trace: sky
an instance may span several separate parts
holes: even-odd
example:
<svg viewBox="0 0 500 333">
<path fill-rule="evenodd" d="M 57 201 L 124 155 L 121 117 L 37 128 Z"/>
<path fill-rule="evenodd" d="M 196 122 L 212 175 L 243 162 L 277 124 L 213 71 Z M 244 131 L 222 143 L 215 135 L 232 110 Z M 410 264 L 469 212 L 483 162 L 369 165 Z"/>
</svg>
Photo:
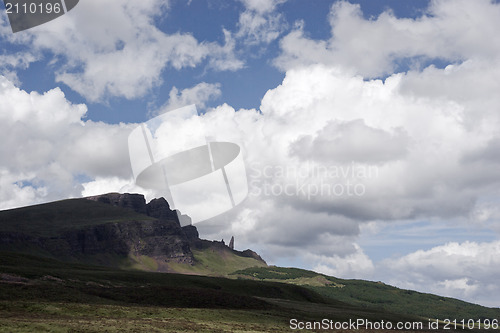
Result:
<svg viewBox="0 0 500 333">
<path fill-rule="evenodd" d="M 142 193 L 150 200 L 152 192 L 135 185 L 128 148 L 128 136 L 138 125 L 168 111 L 195 103 L 206 131 L 216 139 L 240 145 L 248 179 L 249 196 L 234 209 L 196 225 L 203 239 L 235 239 L 235 248 L 256 250 L 269 264 L 300 267 L 343 278 L 358 278 L 384 282 L 402 288 L 448 296 L 488 306 L 500 307 L 500 190 L 500 34 L 500 3 L 487 0 L 381 0 L 377 1 L 289 0 L 194 0 L 82 0 L 74 9 L 57 19 L 25 31 L 13 33 L 3 6 L 0 10 L 0 210 L 115 191 Z M 186 133 L 197 131 L 186 123 Z"/>
</svg>

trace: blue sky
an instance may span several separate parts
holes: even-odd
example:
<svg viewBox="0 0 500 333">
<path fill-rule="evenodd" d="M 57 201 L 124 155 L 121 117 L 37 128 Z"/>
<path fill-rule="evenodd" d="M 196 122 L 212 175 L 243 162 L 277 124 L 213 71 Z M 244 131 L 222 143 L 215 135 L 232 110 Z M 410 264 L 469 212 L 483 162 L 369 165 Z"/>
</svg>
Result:
<svg viewBox="0 0 500 333">
<path fill-rule="evenodd" d="M 293 0 L 189 1 L 81 0 L 78 6 L 60 18 L 14 35 L 3 10 L 0 17 L 0 155 L 0 208 L 5 209 L 49 201 L 114 191 L 143 193 L 151 200 L 153 193 L 135 184 L 127 143 L 128 136 L 135 127 L 167 111 L 195 103 L 207 136 L 240 144 L 253 194 L 230 212 L 196 225 L 203 237 L 214 239 L 236 237 L 236 246 L 255 249 L 272 264 L 298 266 L 341 277 L 380 280 L 398 286 L 455 297 L 491 306 L 499 306 L 497 280 L 500 264 L 499 217 L 499 110 L 500 40 L 500 7 L 496 1 L 400 0 L 359 1 Z M 317 170 L 365 170 L 371 167 L 378 171 L 370 177 L 325 174 L 312 176 Z M 344 188 L 357 184 L 364 193 L 332 195 L 331 188 Z M 199 130 L 187 124 L 179 128 L 178 141 Z"/>
<path fill-rule="evenodd" d="M 212 100 L 208 105 L 213 107 L 225 102 L 236 108 L 259 108 L 261 99 L 267 91 L 280 84 L 284 77 L 284 72 L 274 67 L 271 61 L 279 55 L 279 39 L 265 45 L 248 46 L 241 42 L 237 51 L 239 56 L 245 60 L 244 67 L 235 72 L 222 72 L 208 69 L 205 62 L 193 68 L 173 69 L 167 68 L 163 70 L 162 76 L 164 82 L 142 99 L 128 99 L 108 97 L 103 103 L 89 103 L 88 119 L 110 123 L 129 122 L 141 122 L 148 119 L 147 110 L 153 107 L 159 107 L 168 100 L 165 97 L 174 86 L 180 89 L 189 88 L 201 81 L 221 83 L 222 95 Z M 244 4 L 239 2 L 209 1 L 171 1 L 168 12 L 154 18 L 156 26 L 165 33 L 174 33 L 178 32 L 190 34 L 199 41 L 224 42 L 223 28 L 233 31 L 237 30 L 239 13 L 244 9 Z M 308 5 L 303 1 L 289 1 L 280 5 L 280 11 L 284 16 L 284 34 L 292 28 L 295 21 L 303 21 L 306 33 L 313 39 L 325 39 L 331 37 L 330 26 L 325 13 L 329 12 L 332 1 L 311 1 Z M 52 56 L 48 54 L 25 70 L 17 72 L 23 88 L 29 91 L 43 92 L 54 87 L 54 71 L 57 64 L 51 64 Z M 430 2 L 421 0 L 412 2 L 390 1 L 350 1 L 361 6 L 364 16 L 368 19 L 375 17 L 389 8 L 399 17 L 414 18 L 420 16 Z M 64 84 L 59 86 L 73 103 L 88 103 L 86 99 Z M 13 50 L 20 45 L 12 45 Z"/>
</svg>

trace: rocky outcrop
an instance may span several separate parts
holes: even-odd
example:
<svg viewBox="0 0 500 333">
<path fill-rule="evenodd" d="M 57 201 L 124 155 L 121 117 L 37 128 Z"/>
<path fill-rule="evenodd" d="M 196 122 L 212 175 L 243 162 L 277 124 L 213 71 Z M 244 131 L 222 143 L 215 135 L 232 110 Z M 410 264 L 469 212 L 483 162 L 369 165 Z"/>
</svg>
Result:
<svg viewBox="0 0 500 333">
<path fill-rule="evenodd" d="M 138 213 L 143 214 L 162 220 L 167 220 L 176 221 L 179 225 L 179 216 L 181 215 L 178 211 L 170 209 L 169 203 L 163 198 L 153 199 L 147 204 L 143 195 L 139 194 L 132 194 L 108 193 L 108 194 L 86 197 L 86 199 L 124 208 L 128 208 L 133 210 Z M 184 219 L 187 215 L 182 215 Z"/>
<path fill-rule="evenodd" d="M 168 262 L 187 263 L 193 263 L 194 259 L 190 249 L 188 240 L 184 237 L 181 229 L 175 222 L 167 223 L 157 220 L 151 220 L 147 221 L 134 221 L 118 223 L 109 223 L 66 233 L 62 238 L 68 243 L 72 256 L 76 257 L 92 255 L 115 254 L 121 256 L 127 256 L 131 254 L 135 256 L 147 256 L 161 259 Z"/>
<path fill-rule="evenodd" d="M 143 269 L 163 271 L 171 271 L 169 263 L 178 263 L 194 265 L 196 261 L 191 249 L 202 250 L 211 249 L 223 255 L 227 250 L 236 255 L 254 258 L 263 261 L 255 252 L 249 250 L 242 252 L 231 249 L 222 241 L 209 241 L 200 239 L 196 227 L 192 225 L 189 217 L 171 209 L 167 201 L 163 198 L 153 200 L 147 204 L 143 195 L 110 193 L 81 199 L 74 199 L 13 210 L 0 213 L 0 222 L 4 220 L 4 228 L 0 230 L 0 251 L 34 252 L 61 260 L 122 267 L 129 265 L 139 265 Z M 18 227 L 19 221 L 25 221 Z M 106 205 L 115 206 L 107 209 Z M 132 211 L 125 211 L 116 207 Z M 230 245 L 234 246 L 234 239 Z"/>
<path fill-rule="evenodd" d="M 143 214 L 147 214 L 147 207 L 145 199 L 143 195 L 139 194 L 131 194 L 109 193 L 107 194 L 87 197 L 86 199 L 103 203 L 110 204 L 114 206 L 131 209 L 139 213 Z"/>
<path fill-rule="evenodd" d="M 182 227 L 182 229 L 184 233 L 189 241 L 194 241 L 199 240 L 199 234 L 196 227 L 191 225 L 187 225 L 187 226 Z"/>
<path fill-rule="evenodd" d="M 153 199 L 147 205 L 143 194 L 128 194 L 110 193 L 97 196 L 87 197 L 86 199 L 125 208 L 131 208 L 137 212 L 156 219 L 156 221 L 143 221 L 101 225 L 105 230 L 97 229 L 82 231 L 78 235 L 82 253 L 101 253 L 105 250 L 100 242 L 101 238 L 123 240 L 115 244 L 108 244 L 106 248 L 117 254 L 132 253 L 136 256 L 162 257 L 167 261 L 174 261 L 180 263 L 194 263 L 194 258 L 190 249 L 189 243 L 198 239 L 198 232 L 194 226 L 186 232 L 181 228 L 178 211 L 172 210 L 164 198 Z"/>
<path fill-rule="evenodd" d="M 130 221 L 114 223 L 107 223 L 69 230 L 57 236 L 45 237 L 36 237 L 15 233 L 3 233 L 0 237 L 2 243 L 1 250 L 7 250 L 22 246 L 29 248 L 37 248 L 41 252 L 64 261 L 80 261 L 109 266 L 119 266 L 130 257 L 148 256 L 162 262 L 169 262 L 189 264 L 194 264 L 194 258 L 190 248 L 190 242 L 176 221 L 144 220 L 142 221 Z"/>
<path fill-rule="evenodd" d="M 153 200 L 147 205 L 143 195 L 137 194 L 128 194 L 110 193 L 105 195 L 94 196 L 83 199 L 72 199 L 85 201 L 85 204 L 76 204 L 72 201 L 68 201 L 67 206 L 63 206 L 49 203 L 37 210 L 50 228 L 51 219 L 58 219 L 57 211 L 69 206 L 77 208 L 69 214 L 68 221 L 58 221 L 58 225 L 68 225 L 55 231 L 46 233 L 31 233 L 27 227 L 25 231 L 0 231 L 0 250 L 27 252 L 36 251 L 48 256 L 67 261 L 77 261 L 110 266 L 120 266 L 143 256 L 150 257 L 160 263 L 179 263 L 194 264 L 194 257 L 190 248 L 190 242 L 199 236 L 195 227 L 186 234 L 179 224 L 176 211 L 171 210 L 166 200 L 162 198 Z M 130 214 L 130 218 L 114 208 L 109 210 L 103 209 L 103 204 L 133 210 L 136 214 Z M 23 217 L 23 210 L 19 209 L 8 217 L 14 220 Z M 77 219 L 82 216 L 89 216 L 89 223 L 83 223 Z M 87 214 L 93 210 L 103 213 L 102 219 L 97 215 Z M 88 203 L 87 200 L 97 202 L 94 204 Z M 32 223 L 38 223 L 35 219 Z"/>
<path fill-rule="evenodd" d="M 175 221 L 179 224 L 178 216 L 176 211 L 171 210 L 169 205 L 167 201 L 164 198 L 154 199 L 149 202 L 146 206 L 146 215 L 163 220 L 170 220 Z"/>
<path fill-rule="evenodd" d="M 249 249 L 248 249 L 241 252 L 241 256 L 246 257 L 254 258 L 255 259 L 261 261 L 267 265 L 267 263 L 255 252 Z"/>
</svg>

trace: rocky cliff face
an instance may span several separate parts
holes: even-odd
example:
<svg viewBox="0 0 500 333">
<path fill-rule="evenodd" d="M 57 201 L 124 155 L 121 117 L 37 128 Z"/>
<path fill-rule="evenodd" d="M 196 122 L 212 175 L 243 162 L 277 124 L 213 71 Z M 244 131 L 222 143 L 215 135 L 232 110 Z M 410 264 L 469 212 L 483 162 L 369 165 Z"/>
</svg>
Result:
<svg viewBox="0 0 500 333">
<path fill-rule="evenodd" d="M 100 204 L 93 204 L 77 205 L 78 209 L 72 212 L 71 217 L 85 216 L 87 210 L 98 210 L 103 213 L 102 217 L 94 215 L 91 223 L 74 222 L 70 220 L 60 220 L 56 222 L 65 226 L 47 235 L 35 232 L 23 231 L 0 231 L 0 250 L 7 251 L 32 252 L 42 253 L 61 260 L 72 261 L 82 261 L 95 264 L 118 266 L 137 260 L 144 256 L 151 258 L 160 263 L 172 263 L 193 264 L 195 260 L 190 248 L 190 242 L 197 238 L 198 234 L 195 227 L 191 225 L 186 235 L 179 222 L 176 211 L 171 210 L 165 198 L 156 199 L 147 204 L 143 195 L 137 194 L 125 194 L 112 193 L 75 200 L 94 201 Z M 50 204 L 46 204 L 42 210 L 31 214 L 35 216 L 39 213 L 48 229 L 54 222 L 60 208 L 53 208 Z M 102 204 L 133 210 L 130 215 L 124 214 L 113 217 L 117 209 L 106 210 Z M 25 214 L 21 209 L 9 218 L 15 220 L 24 218 Z M 36 217 L 30 223 L 39 223 Z"/>
<path fill-rule="evenodd" d="M 168 202 L 163 198 L 153 199 L 147 204 L 143 195 L 139 194 L 132 194 L 108 193 L 108 194 L 86 197 L 89 200 L 113 205 L 114 206 L 131 209 L 141 214 L 145 214 L 151 217 L 157 218 L 161 220 L 166 220 L 177 221 L 182 226 L 191 225 L 192 223 L 190 217 L 182 214 L 176 210 L 171 210 Z"/>
<path fill-rule="evenodd" d="M 163 198 L 154 199 L 149 203 L 146 206 L 147 215 L 153 217 L 157 218 L 161 220 L 167 220 L 176 221 L 179 225 L 179 221 L 177 211 L 171 210 L 169 205 L 167 201 Z"/>
<path fill-rule="evenodd" d="M 18 209 L 8 212 L 0 212 L 0 250 L 42 254 L 66 261 L 73 261 L 112 266 L 120 266 L 133 265 L 137 268 L 161 271 L 175 271 L 170 264 L 182 264 L 195 265 L 197 262 L 191 250 L 215 249 L 229 251 L 233 254 L 242 257 L 248 257 L 263 261 L 257 254 L 249 250 L 242 252 L 230 249 L 222 242 L 201 240 L 195 226 L 191 225 L 189 217 L 171 209 L 167 201 L 162 198 L 146 203 L 144 196 L 137 194 L 127 194 L 112 193 L 80 199 L 75 199 Z M 18 228 L 22 220 L 22 228 Z"/>
<path fill-rule="evenodd" d="M 249 249 L 242 251 L 234 250 L 234 236 L 231 240 L 229 246 L 222 242 L 202 240 L 199 238 L 199 234 L 195 226 L 191 225 L 191 221 L 190 217 L 186 215 L 182 215 L 177 211 L 171 210 L 167 201 L 163 198 L 153 199 L 150 203 L 146 204 L 144 197 L 138 194 L 124 194 L 112 193 L 87 198 L 87 199 L 110 204 L 125 208 L 130 208 L 140 213 L 145 212 L 148 216 L 156 218 L 163 222 L 161 229 L 155 228 L 153 232 L 148 235 L 148 242 L 159 245 L 153 250 L 147 245 L 147 250 L 137 251 L 138 254 L 158 256 L 162 253 L 169 253 L 169 257 L 180 262 L 193 263 L 193 257 L 190 248 L 202 249 L 205 248 L 227 248 L 237 255 L 243 257 L 253 258 L 264 263 L 266 262 L 255 252 Z M 170 246 L 163 247 L 157 242 L 161 239 L 170 241 Z M 166 222 L 170 223 L 174 221 L 177 227 L 170 226 L 171 229 L 164 230 Z M 170 237 L 167 235 L 174 235 L 178 237 Z M 140 246 L 136 248 L 144 248 Z"/>
<path fill-rule="evenodd" d="M 67 247 L 66 251 L 73 257 L 78 258 L 89 256 L 117 255 L 126 257 L 130 255 L 135 257 L 144 256 L 152 257 L 159 260 L 167 262 L 184 263 L 193 264 L 194 258 L 189 246 L 189 243 L 182 230 L 177 224 L 172 221 L 150 220 L 145 221 L 133 221 L 117 223 L 109 223 L 68 232 L 61 236 L 58 243 L 59 245 L 63 244 Z M 58 249 L 51 246 L 50 242 L 44 241 L 43 247 L 52 253 L 57 253 Z"/>
<path fill-rule="evenodd" d="M 199 237 L 195 226 L 190 226 L 187 235 L 180 224 L 177 211 L 171 210 L 169 204 L 164 198 L 154 199 L 147 204 L 143 195 L 137 194 L 128 194 L 110 193 L 102 195 L 87 197 L 86 199 L 124 208 L 128 208 L 156 219 L 155 221 L 134 221 L 116 224 L 106 224 L 91 230 L 81 231 L 78 235 L 78 240 L 72 244 L 81 247 L 81 253 L 101 253 L 112 245 L 113 252 L 122 254 L 131 253 L 135 256 L 144 255 L 169 262 L 186 263 L 191 264 L 195 261 L 189 245 L 189 241 Z M 114 240 L 116 244 L 104 244 L 106 249 L 100 245 L 102 239 L 110 240 Z M 74 241 L 74 237 L 69 237 Z"/>
</svg>

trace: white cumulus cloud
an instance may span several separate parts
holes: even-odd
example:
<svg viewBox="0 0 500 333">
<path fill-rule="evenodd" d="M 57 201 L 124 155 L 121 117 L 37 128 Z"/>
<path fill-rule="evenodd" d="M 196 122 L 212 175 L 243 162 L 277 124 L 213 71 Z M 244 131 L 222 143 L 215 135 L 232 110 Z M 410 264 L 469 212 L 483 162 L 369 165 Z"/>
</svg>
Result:
<svg viewBox="0 0 500 333">
<path fill-rule="evenodd" d="M 452 242 L 425 251 L 420 250 L 396 259 L 388 259 L 382 263 L 381 269 L 385 271 L 384 275 L 389 282 L 399 286 L 468 300 L 474 302 L 498 307 L 498 302 L 490 295 L 500 295 L 500 289 L 497 282 L 500 271 L 500 241 L 479 243 L 466 241 L 462 243 Z"/>
<path fill-rule="evenodd" d="M 282 14 L 276 11 L 277 7 L 287 0 L 274 1 L 276 0 L 242 0 L 245 6 L 245 10 L 240 14 L 238 23 L 239 29 L 236 34 L 236 37 L 243 39 L 247 45 L 257 45 L 261 43 L 268 44 L 279 37 L 287 26 L 286 20 Z"/>
<path fill-rule="evenodd" d="M 220 96 L 221 92 L 220 84 L 216 83 L 210 83 L 202 82 L 190 88 L 187 88 L 180 91 L 175 87 L 172 88 L 169 94 L 169 98 L 166 104 L 162 106 L 159 110 L 152 112 L 155 114 L 161 114 L 161 113 L 183 107 L 187 105 L 196 104 L 198 111 L 205 109 L 206 103 Z"/>
<path fill-rule="evenodd" d="M 417 62 L 421 59 L 445 59 L 451 62 L 459 62 L 471 58 L 493 59 L 498 56 L 500 49 L 500 37 L 496 32 L 500 26 L 498 18 L 500 14 L 500 5 L 487 0 L 469 1 L 462 0 L 458 1 L 432 1 L 424 14 L 414 19 L 398 18 L 390 11 L 385 11 L 376 18 L 368 20 L 363 17 L 361 5 L 343 1 L 335 2 L 332 6 L 330 14 L 331 36 L 328 40 L 314 40 L 307 37 L 301 25 L 281 40 L 282 54 L 274 61 L 281 69 L 287 69 L 302 65 L 317 63 L 336 64 L 349 68 L 355 72 L 370 77 L 382 76 L 392 73 L 396 68 L 397 62 L 403 59 L 413 59 Z"/>
<path fill-rule="evenodd" d="M 81 178 L 110 177 L 130 178 L 130 164 L 128 156 L 127 137 L 132 125 L 110 125 L 103 123 L 82 120 L 87 111 L 86 105 L 74 105 L 66 99 L 64 94 L 58 87 L 41 94 L 34 92 L 29 93 L 18 88 L 5 77 L 0 76 L 0 131 L 2 135 L 2 145 L 0 145 L 0 155 L 7 157 L 0 160 L 1 179 L 0 194 L 1 208 L 10 208 L 24 205 L 70 197 L 81 196 L 83 188 Z"/>
<path fill-rule="evenodd" d="M 123 97 L 130 100 L 141 97 L 163 82 L 162 72 L 167 68 L 180 69 L 194 67 L 200 64 L 203 60 L 208 59 L 210 67 L 216 70 L 235 70 L 243 67 L 243 62 L 236 58 L 230 33 L 221 31 L 226 36 L 224 45 L 213 42 L 199 41 L 188 33 L 165 34 L 155 26 L 155 19 L 160 15 L 168 15 L 168 2 L 157 0 L 140 1 L 104 0 L 83 1 L 69 13 L 55 20 L 18 34 L 5 36 L 10 42 L 30 45 L 34 53 L 50 51 L 53 55 L 53 61 L 56 68 L 56 80 L 67 85 L 91 102 L 102 102 L 112 97 Z"/>
</svg>

